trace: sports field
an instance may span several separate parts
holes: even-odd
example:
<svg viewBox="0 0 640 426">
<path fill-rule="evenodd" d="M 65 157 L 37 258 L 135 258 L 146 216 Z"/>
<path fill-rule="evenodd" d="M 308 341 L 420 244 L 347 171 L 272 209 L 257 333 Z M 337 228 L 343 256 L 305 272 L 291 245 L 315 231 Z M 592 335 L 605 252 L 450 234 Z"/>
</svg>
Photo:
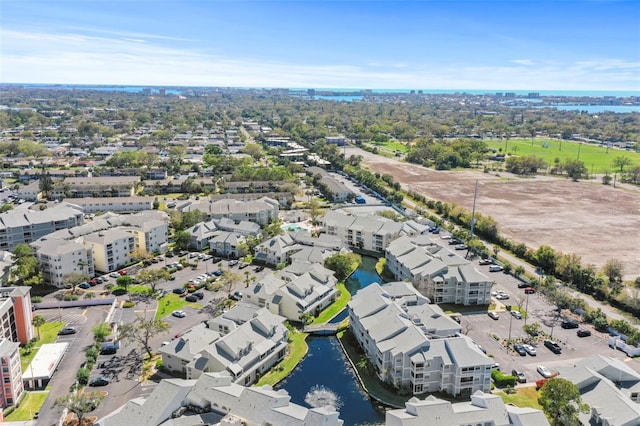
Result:
<svg viewBox="0 0 640 426">
<path fill-rule="evenodd" d="M 634 165 L 640 165 L 640 153 L 628 150 L 602 147 L 594 145 L 563 140 L 543 139 L 508 139 L 503 141 L 495 139 L 485 140 L 488 147 L 498 150 L 504 153 L 521 156 L 532 155 L 543 159 L 552 168 L 557 157 L 562 164 L 568 159 L 583 161 L 589 173 L 603 174 L 607 172 L 613 174 L 619 171 L 619 167 L 614 167 L 613 162 L 616 157 L 628 157 L 632 163 L 628 168 Z"/>
</svg>

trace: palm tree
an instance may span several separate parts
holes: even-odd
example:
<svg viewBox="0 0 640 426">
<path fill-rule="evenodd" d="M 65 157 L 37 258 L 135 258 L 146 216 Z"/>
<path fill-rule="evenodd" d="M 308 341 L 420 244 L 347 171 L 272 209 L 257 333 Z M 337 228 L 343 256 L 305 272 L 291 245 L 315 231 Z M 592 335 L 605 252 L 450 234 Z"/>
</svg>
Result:
<svg viewBox="0 0 640 426">
<path fill-rule="evenodd" d="M 40 327 L 44 325 L 46 323 L 46 319 L 41 315 L 36 315 L 33 319 L 32 323 L 34 327 L 36 327 L 38 335 L 38 340 L 40 340 Z"/>
</svg>

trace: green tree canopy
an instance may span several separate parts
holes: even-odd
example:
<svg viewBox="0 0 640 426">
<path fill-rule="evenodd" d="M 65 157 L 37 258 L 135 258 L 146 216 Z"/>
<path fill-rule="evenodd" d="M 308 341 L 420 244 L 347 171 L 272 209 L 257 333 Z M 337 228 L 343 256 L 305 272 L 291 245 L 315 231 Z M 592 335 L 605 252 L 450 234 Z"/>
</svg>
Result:
<svg viewBox="0 0 640 426">
<path fill-rule="evenodd" d="M 169 324 L 164 320 L 152 318 L 147 320 L 144 316 L 139 316 L 132 322 L 121 325 L 119 329 L 119 335 L 121 340 L 127 340 L 141 345 L 147 353 L 149 360 L 153 357 L 149 343 L 150 339 L 156 336 L 167 332 L 170 328 Z"/>
<path fill-rule="evenodd" d="M 335 275 L 338 280 L 342 281 L 355 271 L 362 261 L 361 256 L 355 253 L 339 253 L 329 257 L 325 261 L 325 267 L 335 272 Z"/>
<path fill-rule="evenodd" d="M 557 377 L 549 379 L 541 389 L 538 401 L 552 426 L 561 425 L 576 425 L 580 424 L 578 417 L 579 413 L 584 412 L 588 412 L 589 407 L 582 402 L 579 390 L 577 386 L 568 380 Z"/>
</svg>

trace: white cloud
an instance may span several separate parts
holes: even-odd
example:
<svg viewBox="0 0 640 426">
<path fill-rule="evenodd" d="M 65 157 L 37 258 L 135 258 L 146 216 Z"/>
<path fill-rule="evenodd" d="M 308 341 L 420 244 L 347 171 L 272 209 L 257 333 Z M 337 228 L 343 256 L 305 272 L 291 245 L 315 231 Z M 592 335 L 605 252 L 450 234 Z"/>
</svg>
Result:
<svg viewBox="0 0 640 426">
<path fill-rule="evenodd" d="M 363 65 L 345 64 L 323 64 L 319 58 L 319 65 L 300 65 L 277 61 L 259 62 L 254 59 L 213 54 L 194 47 L 191 41 L 182 43 L 186 48 L 166 47 L 161 36 L 140 34 L 99 32 L 92 35 L 77 33 L 61 34 L 24 32 L 1 29 L 2 44 L 1 68 L 0 82 L 46 83 L 196 86 L 314 87 L 455 89 L 608 90 L 640 90 L 640 63 L 615 59 L 592 59 L 566 64 L 528 59 L 516 59 L 504 64 L 473 66 L 464 63 L 423 65 L 377 62 Z"/>
</svg>

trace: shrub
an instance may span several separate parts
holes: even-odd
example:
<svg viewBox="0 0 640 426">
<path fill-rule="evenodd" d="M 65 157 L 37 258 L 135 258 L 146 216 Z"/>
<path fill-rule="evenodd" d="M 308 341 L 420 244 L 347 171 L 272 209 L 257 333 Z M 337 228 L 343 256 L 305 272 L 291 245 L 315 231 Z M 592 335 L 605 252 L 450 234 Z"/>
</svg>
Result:
<svg viewBox="0 0 640 426">
<path fill-rule="evenodd" d="M 157 370 L 158 369 L 162 369 L 163 365 L 163 363 L 162 359 L 158 359 L 160 360 L 157 360 L 155 364 Z"/>
<path fill-rule="evenodd" d="M 131 308 L 135 306 L 135 302 L 131 301 L 125 301 L 123 304 L 123 308 Z"/>
<path fill-rule="evenodd" d="M 76 376 L 78 383 L 82 385 L 86 385 L 88 382 L 90 375 L 90 370 L 86 368 L 80 368 L 77 372 Z"/>
<path fill-rule="evenodd" d="M 64 295 L 64 301 L 73 301 L 78 300 L 79 297 L 77 295 L 67 294 L 68 295 Z"/>
<path fill-rule="evenodd" d="M 504 374 L 498 370 L 494 369 L 491 373 L 492 378 L 494 382 L 497 387 L 505 387 L 509 386 L 513 387 L 516 382 L 516 377 L 514 376 Z"/>
<path fill-rule="evenodd" d="M 86 357 L 89 362 L 95 363 L 95 362 L 97 359 L 98 355 L 98 351 L 95 346 L 91 346 L 86 352 Z"/>
<path fill-rule="evenodd" d="M 43 301 L 43 297 L 41 296 L 33 296 L 31 299 L 32 303 L 41 303 Z"/>
</svg>

